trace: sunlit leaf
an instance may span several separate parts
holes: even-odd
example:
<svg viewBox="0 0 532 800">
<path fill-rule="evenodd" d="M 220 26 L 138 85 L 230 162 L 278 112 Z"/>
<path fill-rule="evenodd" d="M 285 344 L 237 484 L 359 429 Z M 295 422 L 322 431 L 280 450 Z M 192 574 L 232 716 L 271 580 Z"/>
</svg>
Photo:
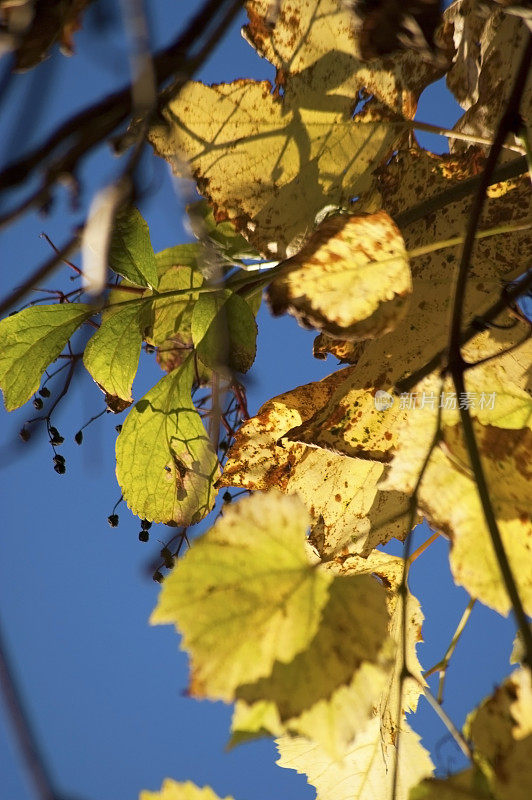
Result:
<svg viewBox="0 0 532 800">
<path fill-rule="evenodd" d="M 3 392 L 6 409 L 10 411 L 24 404 L 38 388 L 44 370 L 60 355 L 68 340 L 80 325 L 95 313 L 89 305 L 77 303 L 57 304 L 52 305 L 36 305 L 21 311 L 0 321 L 0 386 Z"/>
<path fill-rule="evenodd" d="M 228 290 L 221 292 L 207 293 L 200 296 L 194 306 L 191 323 L 192 338 L 199 358 L 207 367 L 223 371 L 226 367 L 243 373 L 249 370 L 255 358 L 256 350 L 257 325 L 251 308 L 242 297 Z"/>
<path fill-rule="evenodd" d="M 158 276 L 156 259 L 151 243 L 148 226 L 138 210 L 132 206 L 120 211 L 115 218 L 109 253 L 109 266 L 116 272 L 136 285 L 157 288 L 158 284 Z"/>
<path fill-rule="evenodd" d="M 274 704 L 277 711 L 272 732 L 276 733 L 279 722 L 284 724 L 284 730 L 305 735 L 320 743 L 335 758 L 342 758 L 359 730 L 370 718 L 384 688 L 391 663 L 389 655 L 390 649 L 387 634 L 388 619 L 384 589 L 372 576 L 353 576 L 336 577 L 329 589 L 329 599 L 322 611 L 322 617 L 317 633 L 307 647 L 289 663 L 275 663 L 270 675 L 250 685 L 242 685 L 237 690 L 237 697 L 248 704 L 261 703 L 265 700 Z M 237 728 L 242 738 L 243 725 L 237 721 Z M 261 725 L 270 724 L 264 718 Z"/>
<path fill-rule="evenodd" d="M 432 778 L 426 779 L 410 791 L 409 800 L 493 800 L 493 795 L 483 774 L 477 769 L 471 768 L 446 778 Z"/>
<path fill-rule="evenodd" d="M 250 0 L 245 4 L 251 22 L 244 30 L 247 39 L 258 51 L 278 68 L 277 80 L 284 86 L 288 76 L 311 73 L 323 84 L 324 90 L 335 94 L 356 96 L 359 86 L 367 87 L 367 93 L 408 116 L 414 115 L 418 96 L 424 88 L 444 72 L 445 67 L 429 63 L 413 52 L 397 54 L 393 59 L 384 58 L 363 62 L 361 51 L 365 43 L 356 29 L 356 21 L 349 3 L 342 0 L 300 0 L 296 5 L 287 0 Z"/>
<path fill-rule="evenodd" d="M 442 439 L 433 449 L 418 492 L 418 506 L 433 526 L 447 533 L 451 539 L 450 565 L 456 582 L 465 587 L 469 594 L 503 614 L 507 614 L 511 607 L 488 531 L 473 472 L 471 468 L 457 411 L 453 409 L 441 409 Z M 504 545 L 526 609 L 532 613 L 532 529 L 529 498 L 530 476 L 528 460 L 532 439 L 530 427 L 516 428 L 515 424 L 532 423 L 532 402 L 526 393 L 508 383 L 509 396 L 494 394 L 493 406 L 479 407 L 480 394 L 477 395 L 477 407 L 470 409 L 475 434 L 489 491 L 490 500 L 500 529 Z M 400 429 L 398 448 L 385 481 L 380 488 L 412 492 L 428 454 L 436 431 L 439 402 L 422 404 L 409 410 Z M 483 368 L 479 367 L 467 373 L 481 385 L 497 367 L 514 357 L 509 354 Z M 426 397 L 440 397 L 439 382 L 436 378 L 428 378 L 419 385 L 419 391 Z M 501 386 L 500 378 L 493 385 Z M 445 396 L 448 381 L 443 387 Z M 489 422 L 492 415 L 494 424 Z"/>
<path fill-rule="evenodd" d="M 333 452 L 308 447 L 286 440 L 285 435 L 296 426 L 312 417 L 347 381 L 352 371 L 347 369 L 335 373 L 322 381 L 305 385 L 270 400 L 261 408 L 256 416 L 242 425 L 228 454 L 220 485 L 259 489 L 278 488 L 288 493 L 296 492 L 303 500 L 312 517 L 311 540 L 322 554 L 340 553 L 345 549 L 367 555 L 377 545 L 395 537 L 403 537 L 406 532 L 406 500 L 402 493 L 382 493 L 377 490 L 377 483 L 384 473 L 384 465 L 369 459 L 346 458 Z"/>
<path fill-rule="evenodd" d="M 98 385 L 105 393 L 128 403 L 132 401 L 132 384 L 137 370 L 142 340 L 139 321 L 140 307 L 134 305 L 124 307 L 106 318 L 86 346 L 83 357 L 84 365 Z"/>
<path fill-rule="evenodd" d="M 277 764 L 306 775 L 309 784 L 317 789 L 317 800 L 392 800 L 393 764 L 397 752 L 394 747 L 383 742 L 380 733 L 379 720 L 376 716 L 358 735 L 352 747 L 342 762 L 335 761 L 318 745 L 302 737 L 283 737 L 277 740 L 280 757 Z M 423 778 L 432 774 L 432 763 L 427 752 L 421 745 L 419 736 L 404 722 L 400 739 L 398 785 L 395 800 L 408 800 L 409 790 Z"/>
<path fill-rule="evenodd" d="M 188 525 L 198 521 L 208 513 L 214 504 L 215 493 L 213 484 L 218 476 L 218 462 L 199 415 L 191 401 L 191 388 L 194 377 L 193 359 L 189 357 L 182 366 L 160 380 L 129 412 L 116 442 L 117 476 L 125 501 L 134 514 L 152 521 L 170 524 Z"/>
<path fill-rule="evenodd" d="M 142 791 L 139 796 L 139 800 L 221 800 L 210 787 L 199 787 L 189 781 L 182 783 L 170 779 L 166 779 L 163 783 L 161 790 L 158 792 Z M 224 800 L 233 800 L 228 795 Z"/>
<path fill-rule="evenodd" d="M 286 262 L 281 275 L 275 278 L 268 290 L 268 298 L 272 311 L 276 315 L 289 311 L 303 326 L 315 328 L 336 337 L 351 340 L 374 338 L 390 331 L 405 314 L 411 289 L 410 271 L 402 237 L 392 220 L 383 212 L 366 216 L 338 216 L 325 219 L 299 252 Z"/>
<path fill-rule="evenodd" d="M 455 125 L 455 130 L 491 139 L 507 104 L 513 84 L 509 76 L 515 76 L 528 35 L 528 28 L 525 20 L 505 13 L 495 6 L 490 13 L 482 12 L 473 0 L 463 0 L 453 4 L 444 15 L 451 27 L 457 52 L 455 60 L 447 75 L 447 84 L 457 100 L 466 111 Z M 532 116 L 532 87 L 529 83 L 524 89 L 520 105 L 520 112 L 524 120 L 530 120 Z M 454 150 L 464 149 L 465 143 L 450 139 Z"/>
<path fill-rule="evenodd" d="M 186 207 L 192 229 L 195 235 L 201 240 L 207 237 L 208 241 L 222 257 L 226 262 L 231 263 L 245 259 L 256 259 L 260 257 L 258 253 L 241 234 L 237 232 L 232 222 L 222 220 L 218 221 L 214 218 L 213 210 L 205 200 L 201 200 Z"/>
<path fill-rule="evenodd" d="M 532 783 L 532 687 L 530 671 L 523 667 L 515 672 L 488 698 L 474 711 L 467 718 L 464 731 L 478 754 L 489 781 L 490 787 L 498 800 L 528 800 Z"/>
<path fill-rule="evenodd" d="M 322 610 L 328 599 L 328 588 L 333 575 L 310 564 L 305 551 L 305 534 L 309 517 L 299 499 L 272 492 L 252 496 L 228 508 L 210 531 L 195 542 L 164 583 L 158 604 L 150 619 L 154 623 L 174 623 L 182 635 L 182 647 L 189 652 L 191 663 L 190 693 L 196 695 L 233 701 L 237 687 L 269 675 L 275 662 L 288 663 L 308 646 L 317 632 Z"/>
<path fill-rule="evenodd" d="M 297 251 L 304 236 L 311 232 L 315 215 L 325 206 L 348 204 L 352 197 L 368 189 L 372 182 L 372 169 L 385 157 L 402 130 L 398 123 L 389 121 L 390 112 L 373 106 L 352 117 L 353 98 L 336 96 L 332 103 L 323 95 L 323 86 L 310 86 L 302 80 L 282 97 L 272 94 L 269 82 L 242 81 L 209 87 L 191 81 L 162 112 L 169 125 L 154 126 L 148 136 L 156 152 L 170 162 L 177 173 L 182 173 L 184 163 L 188 162 L 202 192 L 214 208 L 215 216 L 230 220 L 260 252 L 279 258 Z"/>
</svg>

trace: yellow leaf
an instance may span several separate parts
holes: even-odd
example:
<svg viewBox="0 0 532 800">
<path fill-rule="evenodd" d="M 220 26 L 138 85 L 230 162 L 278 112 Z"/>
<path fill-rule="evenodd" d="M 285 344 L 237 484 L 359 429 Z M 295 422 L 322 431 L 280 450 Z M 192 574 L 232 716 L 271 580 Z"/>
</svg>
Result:
<svg viewBox="0 0 532 800">
<path fill-rule="evenodd" d="M 170 779 L 166 779 L 163 784 L 160 792 L 142 791 L 138 800 L 221 800 L 210 787 L 205 787 L 201 788 L 190 782 L 179 783 Z M 229 796 L 223 800 L 233 800 Z"/>
<path fill-rule="evenodd" d="M 488 776 L 490 787 L 499 800 L 528 800 L 532 783 L 532 691 L 530 671 L 524 667 L 517 670 L 488 698 L 474 711 L 467 718 L 464 730 L 482 761 L 484 771 Z"/>
<path fill-rule="evenodd" d="M 219 485 L 259 489 L 278 488 L 288 493 L 298 493 L 312 516 L 311 540 L 322 554 L 335 554 L 347 549 L 367 555 L 377 544 L 384 543 L 393 537 L 401 538 L 406 534 L 407 508 L 405 497 L 400 493 L 380 493 L 376 485 L 386 469 L 383 465 L 369 459 L 346 458 L 337 454 L 291 442 L 283 438 L 287 432 L 310 418 L 349 380 L 352 370 L 344 369 L 319 382 L 308 384 L 270 400 L 261 408 L 256 416 L 242 425 L 230 450 Z"/>
<path fill-rule="evenodd" d="M 418 96 L 425 87 L 444 73 L 445 67 L 438 67 L 413 53 L 395 54 L 393 59 L 382 58 L 365 61 L 361 59 L 359 42 L 352 9 L 343 0 L 301 0 L 296 4 L 286 0 L 248 0 L 246 7 L 250 22 L 243 32 L 247 40 L 266 58 L 278 68 L 277 81 L 284 86 L 288 77 L 312 72 L 330 94 L 355 96 L 360 86 L 366 87 L 367 92 L 408 117 L 414 116 Z"/>
<path fill-rule="evenodd" d="M 297 497 L 286 497 L 277 492 L 253 495 L 228 508 L 210 531 L 195 542 L 164 583 L 158 604 L 150 619 L 152 623 L 174 623 L 182 635 L 182 647 L 190 653 L 192 674 L 190 690 L 191 694 L 232 701 L 237 687 L 269 675 L 275 662 L 288 663 L 311 642 L 318 628 L 322 609 L 326 604 L 332 576 L 321 568 L 310 564 L 305 551 L 305 534 L 308 523 L 307 513 Z"/>
<path fill-rule="evenodd" d="M 281 766 L 307 775 L 307 781 L 317 789 L 317 800 L 392 800 L 393 765 L 396 752 L 395 748 L 381 741 L 379 720 L 376 716 L 359 734 L 343 761 L 336 762 L 318 745 L 302 737 L 283 737 L 277 740 L 280 757 L 277 763 Z M 423 778 L 432 774 L 432 765 L 429 755 L 420 743 L 419 737 L 403 722 L 399 747 L 399 761 L 398 786 L 395 800 L 408 800 L 409 790 Z"/>
<path fill-rule="evenodd" d="M 242 685 L 237 690 L 237 697 L 250 705 L 267 701 L 276 705 L 277 713 L 272 719 L 275 726 L 271 733 L 278 732 L 279 723 L 284 724 L 284 730 L 303 734 L 320 743 L 335 758 L 341 758 L 363 724 L 368 721 L 384 687 L 391 664 L 389 642 L 387 637 L 388 615 L 383 587 L 372 577 L 350 575 L 335 578 L 329 589 L 329 599 L 323 609 L 320 624 L 315 636 L 306 649 L 300 653 L 289 663 L 275 663 L 270 675 L 250 685 Z M 262 725 L 270 724 L 263 720 Z"/>
<path fill-rule="evenodd" d="M 406 312 L 411 286 L 410 270 L 402 236 L 390 217 L 384 212 L 366 216 L 350 216 L 344 215 L 328 218 L 322 222 L 297 255 L 286 261 L 281 274 L 273 280 L 268 290 L 268 298 L 273 314 L 277 315 L 290 311 L 304 327 L 315 328 L 342 339 L 357 340 L 377 337 L 393 329 Z"/>
<path fill-rule="evenodd" d="M 511 606 L 502 579 L 486 524 L 474 476 L 468 458 L 456 409 L 442 409 L 442 440 L 433 450 L 418 493 L 418 506 L 433 526 L 447 533 L 451 539 L 450 565 L 455 581 L 466 589 L 469 594 L 503 614 L 507 614 Z M 528 463 L 532 435 L 529 427 L 515 428 L 515 424 L 532 421 L 532 402 L 523 391 L 509 384 L 508 395 L 496 394 L 493 408 L 471 408 L 475 435 L 480 452 L 491 501 L 525 608 L 532 614 L 532 528 L 529 512 L 530 469 Z M 400 430 L 398 448 L 387 477 L 379 486 L 384 490 L 411 492 L 416 484 L 422 466 L 427 456 L 437 427 L 437 404 L 416 407 L 409 411 Z M 513 354 L 508 354 L 501 359 L 467 372 L 467 378 L 476 376 L 477 385 L 484 385 L 497 366 L 509 360 Z M 418 386 L 420 394 L 439 396 L 438 379 L 430 377 Z M 489 425 L 491 414 L 497 424 Z M 446 394 L 447 382 L 444 386 L 443 398 Z"/>
<path fill-rule="evenodd" d="M 313 86 L 301 81 L 280 97 L 273 94 L 269 82 L 240 81 L 212 86 L 191 82 L 162 110 L 167 124 L 153 127 L 148 136 L 157 154 L 168 160 L 177 174 L 188 175 L 191 169 L 201 192 L 214 207 L 216 216 L 230 220 L 260 252 L 279 258 L 294 254 L 312 228 L 316 214 L 330 204 L 347 205 L 352 197 L 365 191 L 372 185 L 372 170 L 388 153 L 402 130 L 400 123 L 389 121 L 391 112 L 375 106 L 365 108 L 353 118 L 353 97 L 336 97 L 330 103 L 322 85 Z"/>
<path fill-rule="evenodd" d="M 495 6 L 491 13 L 481 12 L 474 0 L 463 0 L 453 4 L 445 13 L 446 22 L 451 25 L 457 53 L 454 63 L 447 75 L 447 84 L 466 112 L 454 126 L 455 130 L 492 139 L 498 123 L 506 107 L 513 83 L 510 77 L 515 75 L 528 35 L 526 20 L 508 14 Z M 532 115 L 532 87 L 529 82 L 524 91 L 520 105 L 520 113 L 524 120 L 530 120 Z M 454 150 L 464 149 L 465 143 L 450 139 Z"/>
</svg>

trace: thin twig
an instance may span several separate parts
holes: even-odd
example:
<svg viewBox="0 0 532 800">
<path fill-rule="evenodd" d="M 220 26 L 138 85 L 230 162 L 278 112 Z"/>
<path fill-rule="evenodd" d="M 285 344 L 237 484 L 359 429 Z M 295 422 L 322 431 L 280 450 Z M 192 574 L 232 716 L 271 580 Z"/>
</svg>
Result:
<svg viewBox="0 0 532 800">
<path fill-rule="evenodd" d="M 437 701 L 440 705 L 443 700 L 443 689 L 448 666 L 455 649 L 470 617 L 473 608 L 476 602 L 475 598 L 470 598 L 468 605 L 464 611 L 449 645 L 444 655 L 440 661 L 424 673 L 423 677 L 426 678 L 439 671 L 439 681 Z"/>
<path fill-rule="evenodd" d="M 15 673 L 9 659 L 7 647 L 0 624 L 0 683 L 7 711 L 10 715 L 12 724 L 25 765 L 32 781 L 36 793 L 40 800 L 60 800 L 54 788 L 51 776 L 48 772 L 35 735 L 33 730 L 21 695 L 15 679 Z"/>
<path fill-rule="evenodd" d="M 475 761 L 475 755 L 471 747 L 454 724 L 443 708 L 432 694 L 429 689 L 422 684 L 418 678 L 418 682 L 422 688 L 425 697 L 433 709 L 447 728 L 455 740 L 466 757 L 471 761 Z"/>
</svg>

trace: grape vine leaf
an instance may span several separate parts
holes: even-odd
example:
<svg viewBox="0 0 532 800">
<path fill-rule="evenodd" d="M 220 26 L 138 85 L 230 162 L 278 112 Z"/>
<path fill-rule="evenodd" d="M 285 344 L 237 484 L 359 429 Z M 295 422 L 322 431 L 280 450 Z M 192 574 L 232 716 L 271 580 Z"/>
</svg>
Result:
<svg viewBox="0 0 532 800">
<path fill-rule="evenodd" d="M 450 565 L 455 581 L 466 588 L 469 594 L 504 615 L 511 607 L 487 529 L 475 479 L 471 469 L 461 427 L 457 422 L 458 410 L 441 410 L 441 442 L 433 448 L 418 493 L 418 506 L 432 525 L 448 534 L 451 539 Z M 529 511 L 529 491 L 530 471 L 527 454 L 532 444 L 532 401 L 527 394 L 508 382 L 502 392 L 493 398 L 494 408 L 471 408 L 474 430 L 493 507 L 503 541 L 525 608 L 532 614 L 532 558 L 530 548 L 532 529 Z M 429 377 L 419 384 L 419 393 L 432 400 L 409 411 L 399 431 L 399 445 L 389 471 L 379 488 L 411 492 L 430 449 L 437 426 L 438 408 L 431 398 L 440 398 L 440 385 L 437 377 Z M 512 357 L 512 353 L 467 373 L 467 390 L 471 385 L 484 388 L 484 395 L 488 397 L 489 377 Z"/>
<path fill-rule="evenodd" d="M 334 337 L 350 340 L 374 338 L 392 330 L 405 313 L 412 286 L 408 260 L 401 234 L 395 224 L 384 211 L 367 216 L 345 215 L 329 217 L 323 221 L 297 254 L 284 263 L 283 271 L 269 286 L 267 296 L 273 315 L 279 315 L 287 311 L 295 316 L 304 327 L 315 328 Z"/>
<path fill-rule="evenodd" d="M 209 787 L 199 787 L 191 782 L 177 782 L 170 779 L 166 779 L 163 784 L 160 792 L 142 791 L 138 800 L 220 800 L 219 796 Z M 224 800 L 233 800 L 228 795 Z"/>
<path fill-rule="evenodd" d="M 530 671 L 523 667 L 512 673 L 501 686 L 474 711 L 468 716 L 464 728 L 464 733 L 471 741 L 478 755 L 484 774 L 487 775 L 490 787 L 497 800 L 528 800 L 532 783 L 532 687 Z"/>
<path fill-rule="evenodd" d="M 275 704 L 277 712 L 273 734 L 278 728 L 277 719 L 288 731 L 305 735 L 320 743 L 335 758 L 342 758 L 359 728 L 369 720 L 383 690 L 391 664 L 390 652 L 391 648 L 387 637 L 388 615 L 383 586 L 370 575 L 335 577 L 329 589 L 329 598 L 322 611 L 322 616 L 317 632 L 307 647 L 288 663 L 275 662 L 271 674 L 251 684 L 240 685 L 236 691 L 236 697 L 250 705 L 267 701 Z M 243 725 L 237 721 L 238 730 L 242 739 Z"/>
<path fill-rule="evenodd" d="M 255 360 L 256 350 L 257 326 L 253 312 L 247 302 L 237 294 L 226 289 L 219 292 L 200 295 L 193 308 L 191 322 L 191 330 L 192 338 L 198 357 L 205 366 L 218 371 L 227 371 L 227 367 L 242 373 L 248 372 Z"/>
<path fill-rule="evenodd" d="M 124 307 L 109 315 L 103 320 L 100 327 L 86 345 L 83 356 L 84 365 L 100 388 L 108 395 L 111 402 L 122 401 L 128 404 L 132 402 L 132 385 L 137 370 L 142 341 L 139 317 L 140 311 L 138 306 L 133 305 Z"/>
<path fill-rule="evenodd" d="M 184 174 L 184 165 L 191 169 L 201 192 L 214 207 L 216 219 L 229 219 L 258 251 L 280 259 L 297 251 L 316 214 L 328 204 L 342 205 L 369 188 L 374 165 L 383 160 L 403 130 L 399 122 L 390 121 L 390 112 L 375 106 L 365 108 L 353 117 L 353 99 L 336 97 L 332 103 L 316 88 L 301 83 L 280 97 L 273 93 L 269 82 L 240 81 L 212 86 L 191 82 L 162 111 L 165 123 L 150 128 L 149 139 L 157 154 L 168 160 L 177 174 Z"/>
<path fill-rule="evenodd" d="M 79 326 L 94 314 L 94 309 L 85 304 L 77 303 L 57 304 L 51 305 L 37 305 L 27 308 L 0 321 L 0 386 L 3 392 L 6 409 L 10 411 L 22 406 L 38 388 L 43 372 L 61 353 L 70 338 Z"/>
<path fill-rule="evenodd" d="M 156 289 L 158 285 L 158 275 L 156 259 L 151 243 L 148 226 L 138 210 L 132 206 L 120 210 L 115 218 L 109 251 L 109 265 L 111 269 L 136 285 L 150 287 Z"/>
<path fill-rule="evenodd" d="M 431 63 L 412 52 L 396 54 L 393 58 L 378 58 L 367 61 L 361 52 L 367 37 L 361 35 L 351 8 L 342 0 L 301 0 L 295 5 L 288 0 L 248 0 L 246 7 L 250 21 L 243 31 L 245 37 L 259 53 L 277 67 L 277 82 L 284 87 L 292 76 L 315 75 L 315 80 L 323 83 L 324 91 L 336 95 L 348 95 L 354 97 L 361 88 L 395 110 L 410 118 L 414 115 L 418 97 L 426 86 L 444 74 L 446 65 Z M 452 37 L 445 37 L 441 44 L 448 50 L 447 57 L 451 55 Z"/>
<path fill-rule="evenodd" d="M 395 643 L 394 666 L 377 704 L 381 724 L 381 733 L 383 740 L 392 744 L 396 743 L 397 719 L 397 711 L 399 704 L 399 692 L 402 668 L 402 607 L 398 590 L 402 577 L 404 562 L 402 558 L 386 554 L 376 549 L 366 558 L 356 555 L 340 556 L 326 564 L 336 574 L 342 575 L 359 574 L 371 574 L 377 576 L 386 588 L 387 605 L 390 616 L 388 629 L 391 640 Z M 406 643 L 406 663 L 410 675 L 403 680 L 402 695 L 402 714 L 416 710 L 418 701 L 425 683 L 416 650 L 418 644 L 423 641 L 422 634 L 422 626 L 424 617 L 418 600 L 407 588 Z"/>
<path fill-rule="evenodd" d="M 199 521 L 211 510 L 215 498 L 214 483 L 219 473 L 218 462 L 199 415 L 191 401 L 191 388 L 195 375 L 193 357 L 189 356 L 181 366 L 164 377 L 130 410 L 116 442 L 117 477 L 125 501 L 132 512 L 141 518 L 173 525 L 188 525 Z"/>
<path fill-rule="evenodd" d="M 407 531 L 407 503 L 405 495 L 399 492 L 390 495 L 378 492 L 377 481 L 383 476 L 384 465 L 370 459 L 345 458 L 341 455 L 287 441 L 284 437 L 289 430 L 308 419 L 349 380 L 352 370 L 348 368 L 337 372 L 319 382 L 308 384 L 274 398 L 261 407 L 256 417 L 245 422 L 238 431 L 234 443 L 228 452 L 219 486 L 238 486 L 252 490 L 276 488 L 288 493 L 297 493 L 306 505 L 312 518 L 311 541 L 323 555 L 341 552 L 344 548 L 367 556 L 377 544 L 384 543 L 393 537 L 403 538 Z"/>
<path fill-rule="evenodd" d="M 151 617 L 153 624 L 174 623 L 182 635 L 182 647 L 189 652 L 191 661 L 190 694 L 232 701 L 238 686 L 269 675 L 275 662 L 287 663 L 307 647 L 317 632 L 322 610 L 328 599 L 328 588 L 334 576 L 309 563 L 305 549 L 305 534 L 308 523 L 307 512 L 299 500 L 274 491 L 267 494 L 258 493 L 226 509 L 224 514 L 208 532 L 194 543 L 163 584 L 158 603 Z"/>
<path fill-rule="evenodd" d="M 279 766 L 295 770 L 299 773 L 306 774 L 308 782 L 317 789 L 317 800 L 392 800 L 393 767 L 396 748 L 382 741 L 378 717 L 374 717 L 357 736 L 353 745 L 343 761 L 335 761 L 317 744 L 305 738 L 284 736 L 276 741 L 280 756 L 277 762 Z M 423 778 L 432 774 L 433 768 L 429 755 L 420 743 L 420 737 L 410 729 L 407 723 L 403 723 L 398 752 L 399 764 L 396 800 L 408 800 L 409 790 Z"/>
<path fill-rule="evenodd" d="M 456 262 L 457 248 L 446 248 L 430 253 L 410 258 L 413 283 L 413 290 L 407 314 L 393 332 L 362 344 L 356 352 L 356 364 L 348 380 L 312 418 L 299 427 L 293 438 L 309 445 L 328 448 L 340 453 L 389 460 L 397 443 L 397 430 L 406 413 L 394 392 L 394 384 L 409 375 L 446 347 L 452 296 L 451 272 Z M 379 184 L 383 207 L 393 217 L 415 204 L 420 196 L 431 197 L 454 183 L 475 173 L 478 168 L 479 153 L 474 151 L 464 156 L 437 156 L 415 149 L 401 153 L 380 173 Z M 500 296 L 501 280 L 515 278 L 532 257 L 532 234 L 530 229 L 506 235 L 491 236 L 478 242 L 465 298 L 464 326 L 486 311 Z M 462 235 L 467 225 L 470 201 L 466 198 L 449 204 L 439 211 L 401 228 L 408 251 Z M 531 218 L 531 194 L 528 177 L 492 187 L 480 228 L 490 228 L 509 223 L 528 223 Z M 509 311 L 504 311 L 495 321 L 502 327 L 480 332 L 464 348 L 464 357 L 473 362 L 487 355 L 493 355 L 521 341 L 524 333 Z M 527 382 L 520 362 L 516 360 L 508 376 L 522 388 Z M 376 409 L 375 396 L 378 391 L 388 393 L 391 406 Z"/>
<path fill-rule="evenodd" d="M 477 769 L 471 768 L 450 776 L 444 779 L 440 778 L 429 778 L 424 780 L 410 791 L 409 800 L 494 800 L 494 796 L 483 774 Z"/>
<path fill-rule="evenodd" d="M 447 75 L 447 85 L 465 111 L 454 127 L 458 131 L 492 139 L 497 125 L 505 110 L 512 86 L 509 76 L 515 75 L 528 35 L 528 28 L 525 20 L 505 13 L 501 8 L 491 9 L 491 13 L 484 13 L 473 0 L 462 0 L 449 7 L 445 13 L 446 22 L 451 26 L 457 52 L 455 60 Z M 525 121 L 532 118 L 532 87 L 529 83 L 524 90 L 520 105 L 520 114 Z M 450 139 L 453 151 L 464 149 L 465 142 Z"/>
</svg>

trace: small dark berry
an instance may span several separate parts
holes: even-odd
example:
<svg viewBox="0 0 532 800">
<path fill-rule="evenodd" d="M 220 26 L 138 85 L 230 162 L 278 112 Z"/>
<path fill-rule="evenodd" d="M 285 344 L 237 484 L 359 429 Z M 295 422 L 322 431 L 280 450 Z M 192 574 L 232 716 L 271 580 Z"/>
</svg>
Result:
<svg viewBox="0 0 532 800">
<path fill-rule="evenodd" d="M 119 522 L 119 516 L 116 514 L 112 514 L 108 516 L 107 520 L 110 526 L 113 528 L 117 527 Z"/>
<path fill-rule="evenodd" d="M 44 387 L 42 387 L 39 391 L 39 393 L 42 397 L 47 398 L 50 396 L 50 391 L 48 388 Z"/>
<path fill-rule="evenodd" d="M 61 454 L 56 454 L 53 459 L 54 463 L 59 464 L 65 464 L 65 460 L 64 456 L 60 455 Z"/>
<path fill-rule="evenodd" d="M 161 549 L 160 554 L 163 559 L 171 558 L 171 553 L 168 547 L 167 548 L 166 546 Z"/>
<path fill-rule="evenodd" d="M 162 574 L 158 571 L 156 571 L 153 576 L 153 579 L 155 582 L 162 583 L 164 579 Z"/>
<path fill-rule="evenodd" d="M 63 474 L 66 472 L 66 468 L 64 463 L 59 462 L 54 465 L 54 470 L 59 474 Z"/>
<path fill-rule="evenodd" d="M 225 491 L 222 497 L 222 498 L 225 503 L 230 503 L 232 500 L 232 496 L 229 491 Z"/>
<path fill-rule="evenodd" d="M 43 408 L 43 402 L 40 398 L 36 397 L 33 401 L 33 406 L 34 404 L 35 409 L 40 410 Z"/>
<path fill-rule="evenodd" d="M 219 442 L 219 449 L 224 452 L 226 452 L 229 446 L 227 440 L 224 439 Z"/>
<path fill-rule="evenodd" d="M 144 542 L 148 542 L 149 540 L 149 535 L 148 531 L 142 530 L 141 530 L 138 535 L 139 541 Z"/>
<path fill-rule="evenodd" d="M 164 564 L 167 569 L 172 569 L 174 565 L 174 560 L 173 556 L 169 556 L 171 557 L 164 559 Z"/>
<path fill-rule="evenodd" d="M 20 437 L 23 442 L 27 442 L 31 437 L 31 433 L 29 432 L 27 428 L 23 427 L 19 432 Z"/>
<path fill-rule="evenodd" d="M 151 354 L 155 352 L 155 348 L 152 345 L 146 344 L 145 351 L 147 354 Z"/>
<path fill-rule="evenodd" d="M 62 444 L 64 441 L 64 437 L 62 437 L 57 429 L 52 425 L 49 430 L 50 438 L 51 443 L 55 446 Z"/>
<path fill-rule="evenodd" d="M 122 429 L 122 424 L 119 424 L 115 426 L 115 431 L 116 429 L 117 433 L 120 433 Z"/>
<path fill-rule="evenodd" d="M 74 438 L 75 442 L 79 445 L 81 445 L 83 440 L 83 433 L 80 429 L 75 435 Z"/>
<path fill-rule="evenodd" d="M 153 523 L 146 519 L 143 519 L 141 522 L 141 526 L 142 530 L 148 530 L 151 528 L 152 524 Z"/>
</svg>

